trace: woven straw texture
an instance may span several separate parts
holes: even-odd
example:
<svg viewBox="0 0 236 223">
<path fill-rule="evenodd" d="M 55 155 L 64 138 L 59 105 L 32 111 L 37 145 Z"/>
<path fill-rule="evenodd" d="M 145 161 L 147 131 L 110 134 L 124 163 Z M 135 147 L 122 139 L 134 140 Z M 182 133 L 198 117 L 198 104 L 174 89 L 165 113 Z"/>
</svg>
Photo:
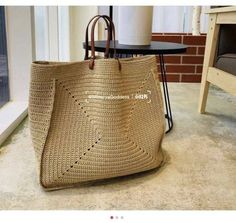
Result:
<svg viewBox="0 0 236 223">
<path fill-rule="evenodd" d="M 165 129 L 165 122 L 161 90 L 159 81 L 155 77 L 157 73 L 157 66 L 155 56 L 145 56 L 120 60 L 122 69 L 120 71 L 116 59 L 103 59 L 95 60 L 94 70 L 89 70 L 89 61 L 71 63 L 43 62 L 33 62 L 31 70 L 31 78 L 29 106 L 30 129 L 36 156 L 40 165 L 40 182 L 43 187 L 49 189 L 70 186 L 81 182 L 126 175 L 148 170 L 158 167 L 163 162 L 163 156 L 161 145 Z M 134 95 L 149 95 L 144 101 Z M 113 96 L 126 96 L 122 99 Z"/>
</svg>

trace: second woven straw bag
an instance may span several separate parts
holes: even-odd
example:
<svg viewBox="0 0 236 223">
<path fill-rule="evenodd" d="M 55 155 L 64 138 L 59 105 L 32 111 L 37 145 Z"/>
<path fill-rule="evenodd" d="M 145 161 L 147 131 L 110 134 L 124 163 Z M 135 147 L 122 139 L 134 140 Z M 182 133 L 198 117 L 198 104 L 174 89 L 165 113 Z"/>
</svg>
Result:
<svg viewBox="0 0 236 223">
<path fill-rule="evenodd" d="M 163 161 L 163 156 L 161 145 L 165 130 L 165 122 L 161 90 L 159 82 L 155 77 L 157 73 L 157 65 L 155 56 L 144 56 L 126 59 L 118 59 L 114 50 L 114 58 L 109 58 L 110 34 L 113 33 L 115 49 L 115 30 L 112 21 L 107 16 L 95 16 L 93 20 L 91 35 L 91 59 L 86 51 L 86 60 L 79 62 L 33 62 L 31 70 L 31 76 L 29 106 L 30 129 L 34 148 L 40 169 L 40 183 L 47 190 L 73 186 L 81 182 L 127 175 L 152 169 L 160 166 Z M 104 59 L 96 59 L 94 45 L 94 28 L 99 18 L 104 18 L 107 25 L 108 35 L 106 50 Z M 85 40 L 88 45 L 88 33 Z"/>
</svg>

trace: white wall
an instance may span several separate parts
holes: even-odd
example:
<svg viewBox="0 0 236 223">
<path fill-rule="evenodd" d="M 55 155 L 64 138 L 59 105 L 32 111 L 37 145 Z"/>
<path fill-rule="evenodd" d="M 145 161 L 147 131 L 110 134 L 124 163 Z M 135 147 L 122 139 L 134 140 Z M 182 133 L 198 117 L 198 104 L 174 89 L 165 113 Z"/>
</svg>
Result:
<svg viewBox="0 0 236 223">
<path fill-rule="evenodd" d="M 115 26 L 116 30 L 115 29 L 116 38 L 117 40 L 118 34 L 118 10 L 119 6 L 113 6 L 113 22 Z M 109 6 L 98 6 L 98 13 L 101 15 L 106 14 L 104 15 L 109 15 Z M 99 28 L 100 34 L 99 38 L 102 39 L 106 38 L 105 37 L 105 33 L 104 28 L 105 30 L 105 26 L 104 22 L 101 22 L 100 20 L 99 24 Z"/>
<path fill-rule="evenodd" d="M 37 6 L 33 8 L 35 12 L 34 14 L 35 18 L 35 33 L 36 51 L 36 56 L 37 60 L 48 60 L 49 58 L 49 49 L 48 30 L 48 14 L 47 7 L 41 6 Z"/>
<path fill-rule="evenodd" d="M 35 27 L 36 49 L 36 60 L 70 61 L 74 61 L 83 60 L 84 56 L 84 50 L 82 45 L 85 39 L 85 31 L 87 24 L 92 17 L 98 13 L 98 6 L 35 6 Z M 95 38 L 97 38 L 97 28 L 95 34 Z"/>
<path fill-rule="evenodd" d="M 61 60 L 61 61 L 65 60 L 69 60 L 69 24 L 68 7 L 66 6 L 56 7 L 58 6 L 34 6 L 35 33 L 36 51 L 36 56 L 37 60 L 52 60 L 56 61 Z"/>
<path fill-rule="evenodd" d="M 85 32 L 87 25 L 89 21 L 94 15 L 98 14 L 98 7 L 96 6 L 73 6 L 71 7 L 70 8 L 70 57 L 71 61 L 83 60 L 84 58 L 84 50 L 82 44 L 84 42 L 85 38 Z M 97 35 L 96 34 L 95 39 L 97 39 Z M 96 28 L 96 32 L 97 34 L 97 30 Z"/>
<path fill-rule="evenodd" d="M 70 19 L 69 6 L 59 6 L 58 9 L 58 37 L 59 45 L 58 43 L 59 51 L 59 60 L 64 61 L 69 61 L 70 59 L 70 26 L 67 24 L 70 24 Z"/>
<path fill-rule="evenodd" d="M 174 6 L 156 6 L 154 7 L 153 18 L 153 32 L 183 32 L 183 31 L 184 23 L 183 25 L 184 17 L 184 7 Z"/>
<path fill-rule="evenodd" d="M 193 6 L 155 6 L 154 8 L 153 25 L 153 32 L 178 32 L 191 33 L 192 31 L 192 24 Z M 201 33 L 205 33 L 207 32 L 208 18 L 206 14 L 204 13 L 205 9 L 209 8 L 208 6 L 204 6 L 202 7 L 201 20 L 201 30 L 200 28 Z"/>
<path fill-rule="evenodd" d="M 153 17 L 153 32 L 186 32 L 191 33 L 192 31 L 192 16 L 193 6 L 154 6 Z M 207 26 L 208 22 L 207 15 L 204 14 L 204 9 L 209 8 L 208 6 L 204 6 L 203 8 L 202 6 L 201 23 L 201 32 L 205 33 L 206 31 L 207 33 Z M 114 6 L 113 9 L 113 16 L 114 22 L 116 27 L 118 27 L 118 6 Z M 109 7 L 107 6 L 99 6 L 99 13 L 101 14 L 105 14 L 109 15 Z"/>
</svg>

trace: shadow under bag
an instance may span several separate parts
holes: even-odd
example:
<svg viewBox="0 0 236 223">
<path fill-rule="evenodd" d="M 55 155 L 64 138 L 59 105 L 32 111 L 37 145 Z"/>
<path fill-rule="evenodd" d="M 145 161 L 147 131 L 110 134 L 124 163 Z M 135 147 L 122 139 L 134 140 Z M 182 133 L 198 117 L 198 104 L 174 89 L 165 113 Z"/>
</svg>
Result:
<svg viewBox="0 0 236 223">
<path fill-rule="evenodd" d="M 160 166 L 163 161 L 163 156 L 161 145 L 165 132 L 165 119 L 160 85 L 157 75 L 157 65 L 155 56 L 143 56 L 125 59 L 117 59 L 115 49 L 115 27 L 108 16 L 96 16 L 92 19 L 91 42 L 91 57 L 88 57 L 88 27 L 86 34 L 86 41 L 87 47 L 85 61 L 77 62 L 32 62 L 29 107 L 30 130 L 34 148 L 40 168 L 40 183 L 44 188 L 49 190 L 71 186 L 82 182 L 127 175 L 152 169 Z M 97 22 L 101 17 L 106 22 L 108 35 L 104 59 L 96 59 L 94 45 L 94 29 Z M 114 44 L 113 58 L 108 58 L 110 44 Z M 114 42 L 109 41 L 112 32 Z"/>
</svg>

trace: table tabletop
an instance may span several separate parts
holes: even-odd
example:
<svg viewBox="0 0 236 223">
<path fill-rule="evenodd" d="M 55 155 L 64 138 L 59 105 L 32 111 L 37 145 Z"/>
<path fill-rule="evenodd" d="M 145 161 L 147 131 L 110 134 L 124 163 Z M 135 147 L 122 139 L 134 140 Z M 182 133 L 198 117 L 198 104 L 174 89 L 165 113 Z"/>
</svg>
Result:
<svg viewBox="0 0 236 223">
<path fill-rule="evenodd" d="M 137 45 L 129 45 L 119 44 L 117 40 L 116 43 L 116 52 L 119 54 L 143 54 L 147 55 L 164 54 L 175 54 L 182 53 L 186 52 L 187 48 L 187 46 L 183 44 L 169 42 L 151 41 L 151 45 L 141 45 L 143 46 Z M 106 47 L 106 42 L 107 41 L 104 40 L 100 41 L 95 41 L 95 51 L 98 52 L 104 52 Z M 114 50 L 113 40 L 110 43 L 110 50 L 111 54 Z M 89 50 L 91 50 L 91 46 L 90 41 L 88 45 Z M 85 43 L 83 43 L 83 47 L 85 48 Z"/>
</svg>

